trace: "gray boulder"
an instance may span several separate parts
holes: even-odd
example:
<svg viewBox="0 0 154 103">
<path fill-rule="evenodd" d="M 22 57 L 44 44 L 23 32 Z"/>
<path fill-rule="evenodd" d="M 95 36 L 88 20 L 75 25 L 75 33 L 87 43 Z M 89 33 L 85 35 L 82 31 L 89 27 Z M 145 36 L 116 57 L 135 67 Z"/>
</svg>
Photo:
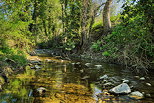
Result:
<svg viewBox="0 0 154 103">
<path fill-rule="evenodd" d="M 127 85 L 129 84 L 123 83 L 109 90 L 110 93 L 119 94 L 127 94 L 131 92 L 131 90 L 129 86 Z"/>
</svg>

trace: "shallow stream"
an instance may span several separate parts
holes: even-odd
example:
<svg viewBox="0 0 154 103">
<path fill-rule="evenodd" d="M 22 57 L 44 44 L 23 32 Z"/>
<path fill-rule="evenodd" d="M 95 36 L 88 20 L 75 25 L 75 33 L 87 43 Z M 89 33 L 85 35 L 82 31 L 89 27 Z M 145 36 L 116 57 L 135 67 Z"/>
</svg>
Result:
<svg viewBox="0 0 154 103">
<path fill-rule="evenodd" d="M 41 61 L 40 64 L 37 64 L 37 69 L 33 69 L 34 64 L 30 64 L 30 66 L 27 66 L 25 70 L 18 73 L 9 77 L 9 83 L 5 84 L 0 94 L 0 103 L 154 103 L 154 78 L 153 71 L 150 71 L 148 75 L 141 74 L 133 72 L 133 70 L 129 70 L 124 67 L 112 64 L 108 64 L 104 63 L 86 60 L 80 61 L 82 60 L 66 61 L 68 60 L 57 59 L 50 57 L 31 57 L 30 59 L 34 61 Z M 104 88 L 104 86 L 99 82 L 99 78 L 104 75 L 107 75 L 112 78 L 115 79 L 117 84 L 121 84 L 123 78 L 130 81 L 129 86 L 133 86 L 132 91 L 139 91 L 148 96 L 140 100 L 135 100 L 137 99 L 130 98 L 126 95 L 116 96 L 108 93 L 108 88 Z M 140 77 L 144 77 L 146 80 L 141 80 L 135 77 L 136 75 Z M 145 85 L 149 82 L 152 86 Z M 84 66 L 87 62 L 90 66 Z M 102 65 L 102 67 L 96 66 L 97 65 Z"/>
</svg>

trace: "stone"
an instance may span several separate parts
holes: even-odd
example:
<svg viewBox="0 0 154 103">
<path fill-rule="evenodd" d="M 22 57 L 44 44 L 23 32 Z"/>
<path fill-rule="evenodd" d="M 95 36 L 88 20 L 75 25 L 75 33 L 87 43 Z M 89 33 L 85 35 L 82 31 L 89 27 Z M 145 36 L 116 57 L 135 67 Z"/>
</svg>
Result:
<svg viewBox="0 0 154 103">
<path fill-rule="evenodd" d="M 76 63 L 74 63 L 80 65 L 82 63 L 78 62 Z"/>
<path fill-rule="evenodd" d="M 53 63 L 55 61 L 48 59 L 44 60 L 49 63 Z"/>
<path fill-rule="evenodd" d="M 41 67 L 37 65 L 35 65 L 36 70 L 37 69 L 41 69 Z"/>
<path fill-rule="evenodd" d="M 82 69 L 79 71 L 82 73 L 85 71 Z"/>
<path fill-rule="evenodd" d="M 109 90 L 109 92 L 116 94 L 127 94 L 131 92 L 131 90 L 129 86 L 127 85 L 129 84 L 123 83 Z"/>
<path fill-rule="evenodd" d="M 102 68 L 102 65 L 96 65 L 94 66 L 98 68 L 98 69 Z"/>
<path fill-rule="evenodd" d="M 129 80 L 123 79 L 122 78 L 124 84 L 125 83 L 129 83 Z"/>
<path fill-rule="evenodd" d="M 151 94 L 147 94 L 144 96 L 148 97 L 151 97 Z"/>
<path fill-rule="evenodd" d="M 78 62 L 74 64 L 74 67 L 77 68 L 81 68 L 82 66 L 80 62 Z"/>
<path fill-rule="evenodd" d="M 103 85 L 105 86 L 113 86 L 113 83 L 109 82 L 108 82 Z"/>
<path fill-rule="evenodd" d="M 145 80 L 145 77 L 141 77 L 140 80 Z"/>
<path fill-rule="evenodd" d="M 144 96 L 141 92 L 137 91 L 133 92 L 128 96 L 132 97 L 136 99 L 140 99 L 144 98 Z"/>
<path fill-rule="evenodd" d="M 91 63 L 86 63 L 85 65 L 88 67 L 92 66 L 91 65 Z"/>
<path fill-rule="evenodd" d="M 37 91 L 40 95 L 46 92 L 46 88 L 42 87 L 41 87 L 37 89 Z"/>
<path fill-rule="evenodd" d="M 84 77 L 80 79 L 87 79 L 91 77 L 89 76 L 84 76 Z"/>
<path fill-rule="evenodd" d="M 134 76 L 134 78 L 139 79 L 141 77 L 137 76 Z"/>
<path fill-rule="evenodd" d="M 107 83 L 109 81 L 107 80 L 103 80 L 103 83 Z"/>
<path fill-rule="evenodd" d="M 71 63 L 73 65 L 76 63 Z"/>
<path fill-rule="evenodd" d="M 108 75 L 104 74 L 106 75 L 101 76 L 100 79 L 100 80 L 104 79 L 108 79 L 109 78 Z"/>
<path fill-rule="evenodd" d="M 146 83 L 147 86 L 153 86 L 149 83 Z"/>
</svg>

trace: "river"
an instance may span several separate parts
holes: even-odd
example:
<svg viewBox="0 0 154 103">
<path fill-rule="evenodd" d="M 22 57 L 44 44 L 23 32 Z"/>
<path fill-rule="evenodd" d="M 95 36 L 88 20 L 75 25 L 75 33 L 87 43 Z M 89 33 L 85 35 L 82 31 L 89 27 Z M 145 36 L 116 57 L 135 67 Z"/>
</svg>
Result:
<svg viewBox="0 0 154 103">
<path fill-rule="evenodd" d="M 126 69 L 125 67 L 113 64 L 110 64 L 99 62 L 88 60 L 75 60 L 69 61 L 55 58 L 51 57 L 38 57 L 34 56 L 36 57 L 31 57 L 31 60 L 35 60 L 34 62 L 25 68 L 25 71 L 21 71 L 15 74 L 9 75 L 9 82 L 4 85 L 2 90 L 0 93 L 0 103 L 154 103 L 154 76 L 151 70 L 148 74 L 135 73 L 133 69 Z M 106 75 L 111 78 L 116 82 L 114 86 L 121 83 L 123 79 L 129 80 L 128 86 L 132 86 L 132 91 L 139 91 L 145 95 L 147 95 L 143 99 L 137 100 L 126 95 L 115 96 L 107 92 L 109 87 L 105 88 L 99 79 L 102 75 Z M 146 80 L 141 80 L 136 77 L 144 77 Z M 39 61 L 41 62 L 35 65 L 35 61 Z M 148 87 L 147 83 L 151 83 Z"/>
</svg>

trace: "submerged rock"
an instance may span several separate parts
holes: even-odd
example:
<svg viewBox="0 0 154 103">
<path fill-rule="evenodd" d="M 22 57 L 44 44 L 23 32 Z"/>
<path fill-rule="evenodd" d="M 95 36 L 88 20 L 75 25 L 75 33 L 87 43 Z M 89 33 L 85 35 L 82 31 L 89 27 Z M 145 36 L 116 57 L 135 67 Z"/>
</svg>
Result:
<svg viewBox="0 0 154 103">
<path fill-rule="evenodd" d="M 136 99 L 142 99 L 144 96 L 141 92 L 137 91 L 133 92 L 128 96 L 135 98 Z"/>
<path fill-rule="evenodd" d="M 116 94 L 127 94 L 131 92 L 131 90 L 129 86 L 127 85 L 129 84 L 123 83 L 109 90 L 109 92 Z"/>
</svg>

